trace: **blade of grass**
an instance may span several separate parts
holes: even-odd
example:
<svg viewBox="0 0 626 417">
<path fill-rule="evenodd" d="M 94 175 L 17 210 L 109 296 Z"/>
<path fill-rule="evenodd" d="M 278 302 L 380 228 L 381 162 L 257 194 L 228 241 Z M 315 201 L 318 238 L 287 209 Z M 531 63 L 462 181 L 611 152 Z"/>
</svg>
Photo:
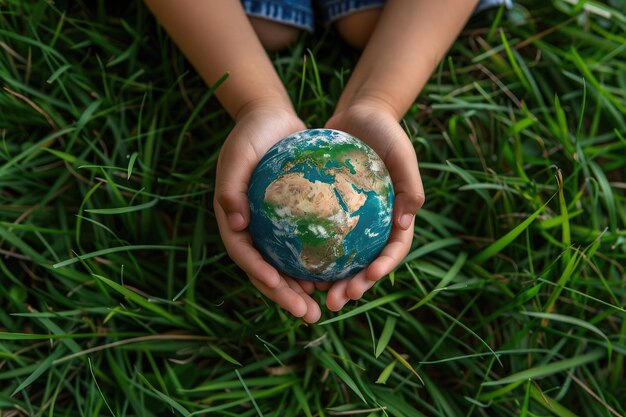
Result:
<svg viewBox="0 0 626 417">
<path fill-rule="evenodd" d="M 549 313 L 554 309 L 555 304 L 567 282 L 569 281 L 576 270 L 582 258 L 579 252 L 576 251 L 564 269 L 556 284 L 556 287 L 551 294 L 549 298 L 545 304 L 543 308 L 544 312 Z"/>
<path fill-rule="evenodd" d="M 560 404 L 556 401 L 542 392 L 533 384 L 529 382 L 529 389 L 530 397 L 535 401 L 543 406 L 549 411 L 559 417 L 576 417 L 579 415 L 574 413 Z"/>
<path fill-rule="evenodd" d="M 131 301 L 172 323 L 182 327 L 186 327 L 189 325 L 180 318 L 173 315 L 165 310 L 161 307 L 147 300 L 143 297 L 121 285 L 105 277 L 93 274 L 93 277 L 97 279 L 113 289 L 130 301 Z"/>
<path fill-rule="evenodd" d="M 582 366 L 591 362 L 596 361 L 605 356 L 601 350 L 595 350 L 586 354 L 556 362 L 531 368 L 525 370 L 497 380 L 489 381 L 483 383 L 482 386 L 494 386 L 522 382 L 531 379 L 538 379 L 557 373 Z"/>
<path fill-rule="evenodd" d="M 327 115 L 326 95 L 324 93 L 324 89 L 323 89 L 319 70 L 316 59 L 312 51 L 309 49 L 307 50 L 310 60 L 311 64 L 310 68 L 313 76 L 314 82 L 314 89 L 313 91 L 317 99 L 317 101 L 320 107 L 320 111 L 322 115 Z"/>
<path fill-rule="evenodd" d="M 21 383 L 18 386 L 11 394 L 12 398 L 14 396 L 29 386 L 46 372 L 53 365 L 54 361 L 64 353 L 62 349 L 57 348 L 49 355 L 42 361 L 38 364 L 36 366 L 32 373 Z"/>
<path fill-rule="evenodd" d="M 158 390 L 150 383 L 144 375 L 137 371 L 136 373 L 139 378 L 149 389 L 153 393 L 167 404 L 173 409 L 177 411 L 184 416 L 189 416 L 190 412 L 180 404 L 169 396 Z"/>
<path fill-rule="evenodd" d="M 423 380 L 416 370 L 415 370 L 405 358 L 392 348 L 388 346 L 387 346 L 386 350 L 387 349 L 397 361 L 407 369 L 414 375 L 415 375 L 422 385 L 425 385 Z"/>
<path fill-rule="evenodd" d="M 396 364 L 398 363 L 397 360 L 394 360 L 388 364 L 383 370 L 376 381 L 377 384 L 386 384 L 388 380 L 393 373 Z"/>
<path fill-rule="evenodd" d="M 367 403 L 361 391 L 350 375 L 340 366 L 336 362 L 332 357 L 325 352 L 318 349 L 314 350 L 314 351 L 317 358 L 319 359 L 320 363 L 332 372 L 342 381 L 360 398 L 362 402 Z"/>
<path fill-rule="evenodd" d="M 607 212 L 609 219 L 609 230 L 614 233 L 618 231 L 617 220 L 616 201 L 613 189 L 607 179 L 603 169 L 594 161 L 589 161 L 588 165 L 593 173 L 600 187 L 601 193 Z"/>
<path fill-rule="evenodd" d="M 327 320 L 323 321 L 318 324 L 319 326 L 326 325 L 336 322 L 343 321 L 349 318 L 377 308 L 383 305 L 396 301 L 406 295 L 403 293 L 393 293 L 377 299 L 373 301 L 368 302 L 347 312 L 340 315 Z"/>
<path fill-rule="evenodd" d="M 131 176 L 132 176 L 133 170 L 138 154 L 137 152 L 133 152 L 130 157 L 129 160 L 127 170 L 127 180 L 130 180 Z"/>
<path fill-rule="evenodd" d="M 222 358 L 228 362 L 240 367 L 244 366 L 238 361 L 217 346 L 211 343 L 210 348 L 215 352 Z"/>
<path fill-rule="evenodd" d="M 472 261 L 479 264 L 496 255 L 515 240 L 521 233 L 529 227 L 539 214 L 543 212 L 553 196 L 549 200 L 527 218 L 521 223 L 503 236 L 491 244 L 473 258 Z"/>
<path fill-rule="evenodd" d="M 540 318 L 552 321 L 555 321 L 569 324 L 584 328 L 598 335 L 606 341 L 609 347 L 609 351 L 608 356 L 611 356 L 612 345 L 609 339 L 599 328 L 588 322 L 577 318 L 558 314 L 551 313 L 537 312 L 525 311 L 527 312 L 519 312 L 522 314 L 527 316 Z"/>
<path fill-rule="evenodd" d="M 104 249 L 92 252 L 82 255 L 78 255 L 74 258 L 69 259 L 52 265 L 52 268 L 61 268 L 81 261 L 114 253 L 128 251 L 134 251 L 153 250 L 158 251 L 162 250 L 179 251 L 183 251 L 187 249 L 181 247 L 168 245 L 126 245 L 128 246 L 123 246 Z"/>
<path fill-rule="evenodd" d="M 183 140 L 191 126 L 196 120 L 201 111 L 206 107 L 206 103 L 213 95 L 215 91 L 222 83 L 226 81 L 230 74 L 226 72 L 212 85 L 209 87 L 195 106 L 191 114 L 187 119 L 178 137 L 170 170 L 172 172 L 176 172 L 176 169 L 182 148 Z"/>
<path fill-rule="evenodd" d="M 435 288 L 430 292 L 421 300 L 413 306 L 408 309 L 408 311 L 412 311 L 420 307 L 431 300 L 439 292 L 445 289 L 452 280 L 457 277 L 458 273 L 466 262 L 468 256 L 466 252 L 461 252 L 449 270 L 445 274 Z"/>
<path fill-rule="evenodd" d="M 446 317 L 457 325 L 461 327 L 467 331 L 479 340 L 491 353 L 502 367 L 502 363 L 498 356 L 493 350 L 490 345 L 471 329 L 460 321 L 438 307 L 434 306 L 433 304 L 429 304 L 429 308 L 434 310 Z"/>
<path fill-rule="evenodd" d="M 157 198 L 145 203 L 133 206 L 114 208 L 90 209 L 83 210 L 88 213 L 94 214 L 109 215 L 121 214 L 139 211 L 148 209 L 154 207 L 158 203 L 159 199 Z"/>
<path fill-rule="evenodd" d="M 92 365 L 91 358 L 88 357 L 87 359 L 91 376 L 96 388 L 105 404 L 109 412 L 113 417 L 117 417 L 116 415 L 111 408 L 109 404 L 96 379 L 95 374 L 94 374 Z"/>
<path fill-rule="evenodd" d="M 407 263 L 417 259 L 421 258 L 430 253 L 437 252 L 445 248 L 462 244 L 463 242 L 460 238 L 450 237 L 449 238 L 445 238 L 432 242 L 426 244 L 419 247 L 415 250 L 409 253 L 405 258 L 402 263 Z"/>
<path fill-rule="evenodd" d="M 254 397 L 248 388 L 246 384 L 241 375 L 237 369 L 235 369 L 235 372 L 245 391 L 253 406 L 257 413 L 257 415 L 263 417 L 263 414 L 259 408 L 259 407 L 254 398 Z"/>
<path fill-rule="evenodd" d="M 376 345 L 375 352 L 375 357 L 378 358 L 386 348 L 390 341 L 392 336 L 395 329 L 396 322 L 396 318 L 393 316 L 388 316 L 385 322 L 383 329 Z"/>
<path fill-rule="evenodd" d="M 292 386 L 293 392 L 298 405 L 306 417 L 313 417 L 313 414 L 309 406 L 307 398 L 302 388 L 298 383 Z"/>
</svg>

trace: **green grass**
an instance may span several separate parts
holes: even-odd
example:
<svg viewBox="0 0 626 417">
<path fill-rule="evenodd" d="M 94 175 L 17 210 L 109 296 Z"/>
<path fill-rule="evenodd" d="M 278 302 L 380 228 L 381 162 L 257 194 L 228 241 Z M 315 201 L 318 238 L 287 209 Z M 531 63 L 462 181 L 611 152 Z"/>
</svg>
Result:
<svg viewBox="0 0 626 417">
<path fill-rule="evenodd" d="M 418 153 L 428 201 L 417 216 L 414 247 L 402 266 L 338 314 L 324 311 L 321 324 L 308 327 L 261 297 L 224 253 L 211 207 L 217 151 L 233 125 L 207 88 L 141 4 L 119 5 L 103 1 L 0 1 L 0 415 L 69 416 L 219 415 L 224 416 L 626 416 L 626 120 L 626 7 L 623 2 L 520 1 L 512 12 L 493 10 L 473 18 L 403 121 Z M 328 118 L 357 57 L 329 31 L 306 37 L 273 60 L 303 120 L 317 128 Z"/>
</svg>

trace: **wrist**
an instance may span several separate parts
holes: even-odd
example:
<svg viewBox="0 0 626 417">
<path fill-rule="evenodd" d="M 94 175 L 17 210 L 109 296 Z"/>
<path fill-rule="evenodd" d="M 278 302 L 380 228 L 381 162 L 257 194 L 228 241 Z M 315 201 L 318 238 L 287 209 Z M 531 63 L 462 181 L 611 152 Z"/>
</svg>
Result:
<svg viewBox="0 0 626 417">
<path fill-rule="evenodd" d="M 358 90 L 358 92 L 346 98 L 342 97 L 336 108 L 335 114 L 339 114 L 350 109 L 365 109 L 379 113 L 385 114 L 393 117 L 396 121 L 400 121 L 404 115 L 405 110 L 400 108 L 393 98 L 384 92 L 376 90 L 368 90 L 364 88 Z"/>
<path fill-rule="evenodd" d="M 256 113 L 260 111 L 268 111 L 296 116 L 293 106 L 288 97 L 276 96 L 262 96 L 253 98 L 241 104 L 233 114 L 233 120 L 237 123 L 249 114 Z"/>
</svg>

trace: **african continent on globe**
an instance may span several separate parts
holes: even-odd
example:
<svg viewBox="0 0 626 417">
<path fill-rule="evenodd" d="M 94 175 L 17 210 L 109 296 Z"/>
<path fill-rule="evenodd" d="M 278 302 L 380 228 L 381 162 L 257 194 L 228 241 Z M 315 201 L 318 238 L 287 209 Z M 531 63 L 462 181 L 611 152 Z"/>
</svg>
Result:
<svg viewBox="0 0 626 417">
<path fill-rule="evenodd" d="M 264 155 L 253 173 L 248 191 L 251 213 L 249 230 L 256 247 L 266 260 L 280 271 L 296 278 L 313 281 L 332 281 L 353 275 L 373 261 L 385 245 L 391 229 L 394 193 L 390 177 L 382 160 L 371 148 L 357 138 L 340 131 L 325 129 L 310 129 L 293 134 L 281 140 Z"/>
</svg>

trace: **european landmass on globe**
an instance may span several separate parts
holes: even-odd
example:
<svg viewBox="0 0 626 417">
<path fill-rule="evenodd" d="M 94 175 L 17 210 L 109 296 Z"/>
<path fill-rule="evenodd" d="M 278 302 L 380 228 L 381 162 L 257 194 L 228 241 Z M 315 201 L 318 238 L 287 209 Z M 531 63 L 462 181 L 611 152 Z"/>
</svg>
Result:
<svg viewBox="0 0 626 417">
<path fill-rule="evenodd" d="M 280 271 L 296 278 L 314 281 L 332 281 L 353 275 L 371 263 L 385 246 L 391 229 L 394 193 L 392 183 L 384 163 L 372 149 L 360 140 L 343 132 L 329 129 L 310 129 L 290 135 L 273 146 L 262 158 L 253 174 L 248 191 L 251 213 L 250 232 L 256 247 L 266 260 Z"/>
</svg>

